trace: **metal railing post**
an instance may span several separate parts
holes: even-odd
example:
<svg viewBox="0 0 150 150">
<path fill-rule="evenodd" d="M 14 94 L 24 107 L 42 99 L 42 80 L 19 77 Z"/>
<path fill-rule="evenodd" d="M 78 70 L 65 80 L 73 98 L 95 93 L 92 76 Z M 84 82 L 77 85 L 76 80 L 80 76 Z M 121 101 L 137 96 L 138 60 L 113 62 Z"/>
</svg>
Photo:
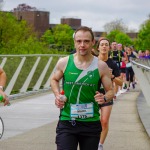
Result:
<svg viewBox="0 0 150 150">
<path fill-rule="evenodd" d="M 17 69 L 9 83 L 5 91 L 6 94 L 9 95 L 10 95 L 11 92 L 18 77 L 21 70 L 26 59 L 26 57 L 23 57 Z"/>
<path fill-rule="evenodd" d="M 51 63 L 52 59 L 52 58 L 51 56 L 47 63 L 45 67 L 38 80 L 36 83 L 36 84 L 33 89 L 34 90 L 39 90 L 40 87 L 44 78 L 49 67 Z"/>
<path fill-rule="evenodd" d="M 41 58 L 42 57 L 38 57 L 30 72 L 28 76 L 21 89 L 20 90 L 21 93 L 26 92 L 29 85 L 31 81 L 37 67 Z"/>
</svg>

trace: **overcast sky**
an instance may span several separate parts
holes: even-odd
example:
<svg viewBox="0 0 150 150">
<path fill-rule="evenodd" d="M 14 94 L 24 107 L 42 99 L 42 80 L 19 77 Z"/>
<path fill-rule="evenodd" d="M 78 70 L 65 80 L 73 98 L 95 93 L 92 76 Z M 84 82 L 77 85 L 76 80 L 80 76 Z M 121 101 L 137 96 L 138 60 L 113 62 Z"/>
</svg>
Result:
<svg viewBox="0 0 150 150">
<path fill-rule="evenodd" d="M 130 30 L 133 29 L 137 31 L 142 23 L 146 20 L 148 19 L 148 15 L 150 14 L 150 0 L 73 0 L 22 0 L 4 0 L 4 1 L 2 9 L 5 10 L 9 11 L 18 6 L 18 4 L 26 3 L 26 4 L 32 6 L 30 7 L 35 7 L 40 10 L 49 11 L 50 13 L 50 23 L 59 24 L 62 17 L 69 17 L 78 18 L 82 20 L 81 24 L 87 26 L 91 27 L 94 31 L 104 31 L 104 26 L 107 22 L 108 23 L 117 19 L 122 19 L 125 24 Z"/>
</svg>

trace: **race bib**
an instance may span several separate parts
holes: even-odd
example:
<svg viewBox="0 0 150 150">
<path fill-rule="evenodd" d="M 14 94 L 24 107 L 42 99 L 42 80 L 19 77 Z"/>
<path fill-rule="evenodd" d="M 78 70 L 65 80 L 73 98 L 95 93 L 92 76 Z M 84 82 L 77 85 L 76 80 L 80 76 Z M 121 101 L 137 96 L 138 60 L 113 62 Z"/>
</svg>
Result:
<svg viewBox="0 0 150 150">
<path fill-rule="evenodd" d="M 126 66 L 127 67 L 131 67 L 131 63 L 127 63 Z"/>
<path fill-rule="evenodd" d="M 72 104 L 70 105 L 71 109 L 70 108 L 71 112 L 70 115 L 71 113 L 71 118 L 77 118 L 84 119 L 89 118 L 94 116 L 94 114 L 93 103 L 89 103 L 85 104 Z"/>
</svg>

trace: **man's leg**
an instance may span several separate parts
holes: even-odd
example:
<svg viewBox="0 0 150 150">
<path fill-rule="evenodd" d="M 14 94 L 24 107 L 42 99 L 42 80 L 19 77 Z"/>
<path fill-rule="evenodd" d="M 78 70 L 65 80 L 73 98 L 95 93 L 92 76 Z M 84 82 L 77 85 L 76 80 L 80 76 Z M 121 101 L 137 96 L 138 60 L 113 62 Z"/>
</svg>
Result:
<svg viewBox="0 0 150 150">
<path fill-rule="evenodd" d="M 57 126 L 56 133 L 56 138 L 57 150 L 77 150 L 78 141 L 77 136 L 77 135 L 72 133 L 71 131 L 75 130 L 71 127 L 71 124 L 70 126 L 63 123 L 59 122 Z"/>
<path fill-rule="evenodd" d="M 98 150 L 99 141 L 100 137 L 96 136 L 90 136 L 90 133 L 89 136 L 80 136 L 79 144 L 80 150 Z"/>
</svg>

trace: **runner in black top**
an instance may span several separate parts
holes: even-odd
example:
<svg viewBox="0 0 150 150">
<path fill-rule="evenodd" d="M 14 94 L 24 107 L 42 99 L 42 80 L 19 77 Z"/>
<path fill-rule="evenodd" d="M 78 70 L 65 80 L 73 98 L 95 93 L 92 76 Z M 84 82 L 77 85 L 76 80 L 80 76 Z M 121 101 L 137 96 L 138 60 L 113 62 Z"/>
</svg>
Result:
<svg viewBox="0 0 150 150">
<path fill-rule="evenodd" d="M 109 50 L 110 48 L 110 44 L 109 40 L 105 38 L 101 38 L 98 42 L 97 49 L 99 52 L 99 56 L 97 57 L 101 60 L 102 60 L 107 63 L 107 64 L 110 69 L 110 74 L 112 81 L 116 83 L 117 85 L 122 86 L 123 81 L 121 80 L 120 75 L 119 69 L 117 65 L 112 59 L 108 57 Z M 99 149 L 97 150 L 102 150 L 103 148 L 103 144 L 107 135 L 108 132 L 109 120 L 112 108 L 113 102 L 113 100 L 112 100 L 107 103 L 101 104 L 100 106 L 101 116 L 102 132 L 100 138 Z M 100 91 L 105 93 L 104 89 L 101 88 Z"/>
</svg>

